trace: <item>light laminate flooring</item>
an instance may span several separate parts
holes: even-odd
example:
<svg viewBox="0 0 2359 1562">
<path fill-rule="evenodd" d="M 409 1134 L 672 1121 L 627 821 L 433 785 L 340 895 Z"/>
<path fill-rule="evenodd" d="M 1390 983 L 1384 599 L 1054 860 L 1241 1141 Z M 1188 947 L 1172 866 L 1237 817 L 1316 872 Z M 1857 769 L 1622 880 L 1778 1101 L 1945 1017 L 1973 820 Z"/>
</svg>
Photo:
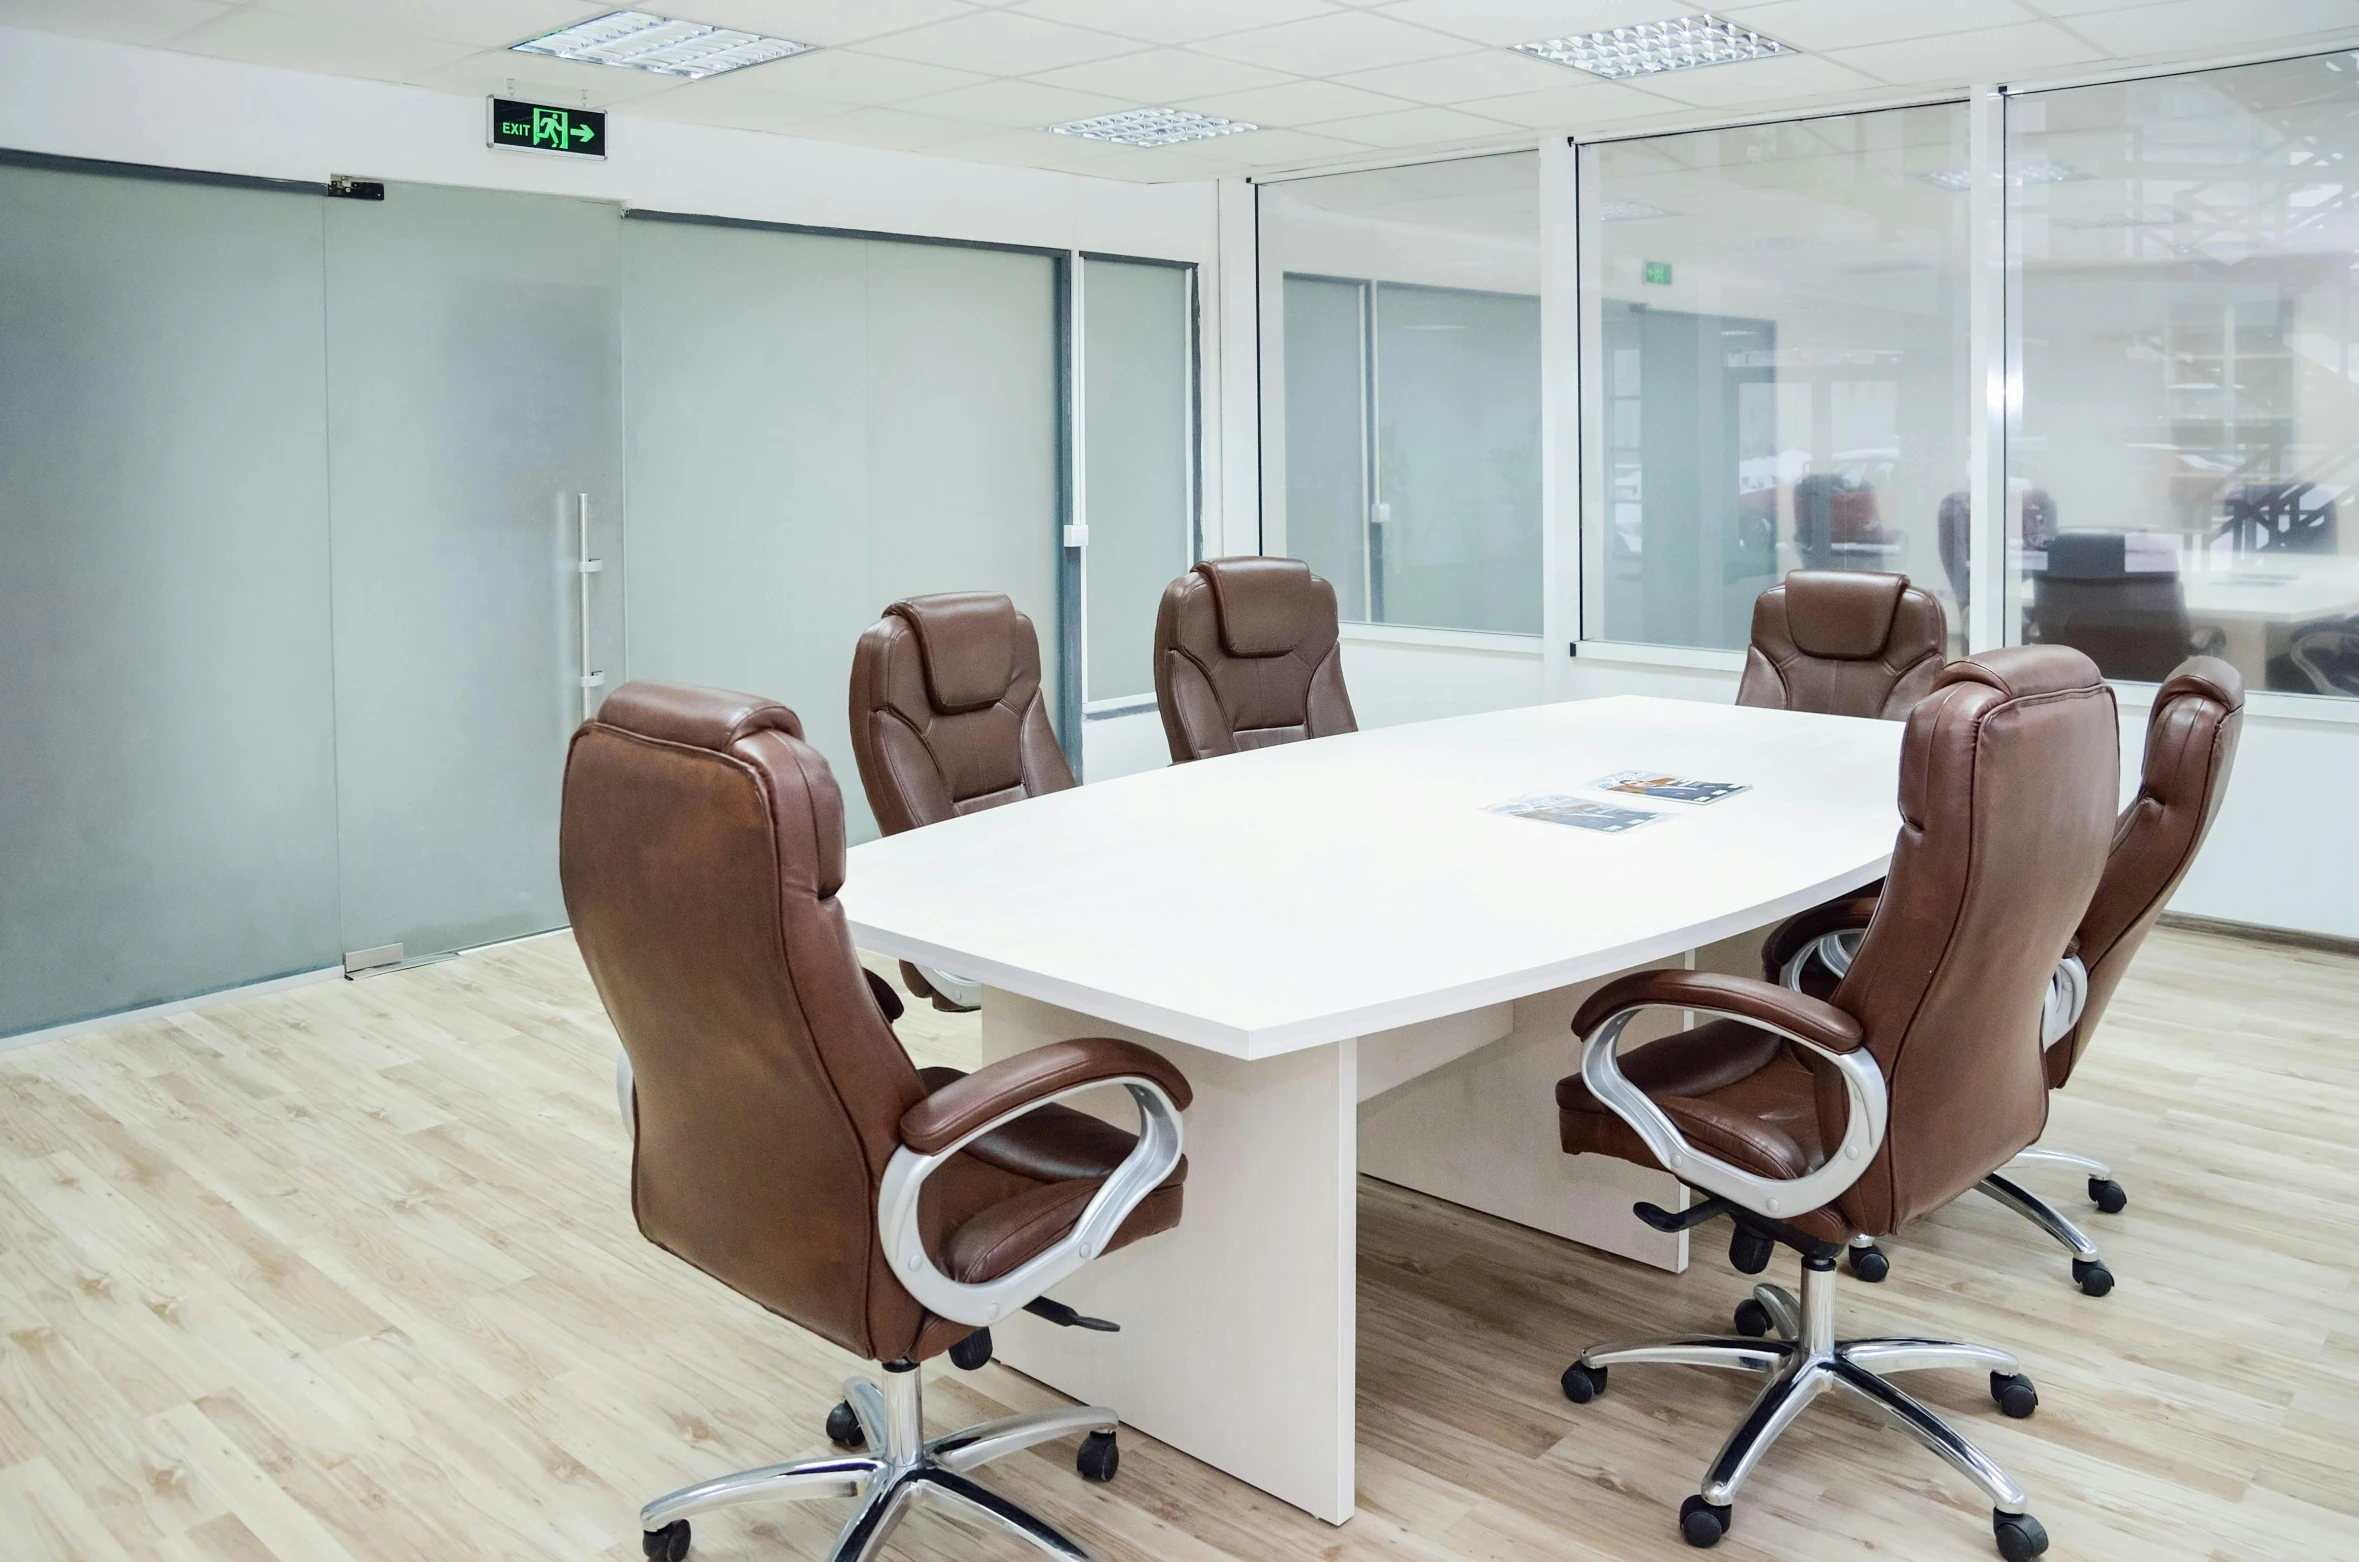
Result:
<svg viewBox="0 0 2359 1562">
<path fill-rule="evenodd" d="M 654 1250 L 633 1231 L 611 1078 L 615 1043 L 569 939 L 559 934 L 357 983 L 320 983 L 0 1054 L 0 1556 L 15 1562 L 398 1562 L 637 1558 L 636 1504 L 688 1481 L 820 1448 L 820 1420 L 856 1363 Z M 2275 1562 L 2359 1556 L 2359 961 L 2169 930 L 2151 939 L 2071 1093 L 2058 1097 L 2050 1139 L 2112 1160 L 2132 1199 L 2120 1217 L 2088 1216 L 2121 1285 L 2099 1301 L 2068 1284 L 2064 1256 L 1995 1205 L 1971 1198 L 1891 1241 L 1895 1275 L 1880 1288 L 1845 1281 L 1843 1333 L 1931 1333 L 2010 1346 L 2042 1388 L 2035 1419 L 2007 1422 L 1965 1374 L 1910 1380 L 2019 1478 L 2064 1558 Z M 1132 1432 L 1112 1487 L 1081 1484 L 1061 1443 L 992 1465 L 985 1477 L 1116 1559 L 1435 1562 L 1686 1557 L 1672 1514 L 1746 1401 L 1748 1383 L 1691 1369 L 1624 1370 L 1592 1406 L 1564 1402 L 1555 1379 L 1582 1345 L 1606 1335 L 1721 1329 L 1745 1289 L 1708 1228 L 1684 1277 L 1652 1271 L 1375 1182 L 1362 1182 L 1359 1516 L 1334 1529 Z M 1741 1560 L 1990 1558 L 1986 1509 L 1913 1445 L 1833 1401 L 1820 1401 L 1754 1476 L 1720 1556 Z M 742 1509 L 696 1522 L 700 1560 L 823 1558 L 841 1503 Z M 996 1364 L 975 1375 L 929 1371 L 929 1418 L 939 1428 L 1053 1402 L 1054 1395 Z M 1025 1557 L 1013 1541 L 922 1511 L 899 1530 L 893 1554 L 913 1559 Z M 914 1005 L 900 1032 L 921 1063 L 974 1061 L 973 1022 Z M 1238 1404 L 1237 1415 L 1285 1416 L 1283 1404 Z"/>
</svg>

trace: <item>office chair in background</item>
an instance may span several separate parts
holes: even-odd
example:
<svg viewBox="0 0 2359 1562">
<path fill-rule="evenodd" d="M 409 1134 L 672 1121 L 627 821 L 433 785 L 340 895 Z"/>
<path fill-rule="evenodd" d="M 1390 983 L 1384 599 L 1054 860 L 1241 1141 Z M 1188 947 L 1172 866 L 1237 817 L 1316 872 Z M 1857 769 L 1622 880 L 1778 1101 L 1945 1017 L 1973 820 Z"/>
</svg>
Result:
<svg viewBox="0 0 2359 1562">
<path fill-rule="evenodd" d="M 1751 638 L 1736 704 L 1852 716 L 1902 720 L 1931 689 L 1947 655 L 1947 626 L 1940 603 L 1899 574 L 1843 570 L 1797 570 L 1756 598 Z"/>
<path fill-rule="evenodd" d="M 2073 954 L 2060 963 L 2040 1026 L 2048 1088 L 2064 1088 L 2135 954 L 2190 868 L 2225 797 L 2241 729 L 2245 689 L 2234 667 L 2219 659 L 2198 656 L 2177 667 L 2158 691 L 2149 717 L 2140 790 L 2119 815 L 2102 879 L 2077 928 Z M 2089 1296 L 2105 1296 L 2115 1283 L 2094 1242 L 2061 1212 L 2008 1175 L 2020 1169 L 2063 1165 L 2085 1173 L 2090 1202 L 2108 1215 L 2126 1208 L 2127 1195 L 2104 1162 L 2073 1152 L 2033 1145 L 1976 1187 L 2036 1225 L 2072 1253 L 2072 1277 Z M 1847 974 L 1878 906 L 1872 894 L 1815 908 L 1781 926 L 1763 948 L 1768 975 L 1799 991 L 1823 993 Z M 1873 1282 L 1888 1274 L 1888 1258 L 1873 1245 L 1854 1245 L 1849 1257 L 1855 1273 Z"/>
<path fill-rule="evenodd" d="M 2027 636 L 2036 643 L 2074 646 L 2091 656 L 2108 678 L 2158 683 L 2192 652 L 2212 652 L 2221 648 L 2216 634 L 2200 646 L 2193 640 L 2178 570 L 2130 572 L 2127 568 L 2127 535 L 2116 531 L 2060 531 L 2047 542 L 2045 570 L 2030 574 L 2031 592 L 2026 621 Z"/>
<path fill-rule="evenodd" d="M 1898 560 L 1903 543 L 1881 528 L 1875 489 L 1866 483 L 1855 483 L 1842 475 L 1821 473 L 1802 477 L 1793 487 L 1795 543 L 1805 569 L 1885 569 Z"/>
<path fill-rule="evenodd" d="M 886 835 L 1074 786 L 1073 776 L 1048 719 L 1037 637 L 1031 622 L 1004 594 L 944 593 L 896 601 L 856 645 L 850 688 L 849 715 L 855 758 L 872 812 Z M 903 961 L 900 969 L 910 990 L 948 1012 L 971 1012 L 979 1004 L 979 983 Z"/>
<path fill-rule="evenodd" d="M 1332 587 L 1298 559 L 1250 556 L 1200 562 L 1166 588 L 1159 605 L 1154 640 L 1155 691 L 1174 764 L 1357 730 L 1341 667 L 1336 599 Z"/>
<path fill-rule="evenodd" d="M 1594 1345 L 1562 1375 L 1567 1398 L 1584 1404 L 1605 1390 L 1612 1367 L 1665 1362 L 1767 1373 L 1769 1379 L 1680 1512 L 1691 1545 L 1712 1546 L 1729 1530 L 1734 1496 L 1764 1453 L 1817 1395 L 1837 1386 L 1885 1415 L 1978 1486 L 1992 1504 L 1996 1545 L 2008 1562 L 2026 1562 L 2048 1544 L 2018 1485 L 1887 1374 L 1940 1368 L 1981 1370 L 2000 1409 L 2021 1418 L 2036 1408 L 2037 1391 L 2005 1350 L 1918 1339 L 1838 1340 L 1834 1330 L 1836 1259 L 1853 1235 L 1889 1232 L 1973 1186 L 2035 1140 L 2045 1119 L 2047 1081 L 2035 1038 L 2050 979 L 2101 876 L 2112 825 L 2118 755 L 2113 696 L 2085 655 L 2065 648 L 2019 646 L 1950 664 L 1907 722 L 1898 790 L 1902 822 L 1881 907 L 1844 979 L 1827 1000 L 1752 979 L 1677 969 L 1637 972 L 1601 987 L 1576 1012 L 1583 1070 L 1557 1086 L 1563 1148 L 1664 1168 L 1705 1197 L 1680 1215 L 1641 1203 L 1635 1212 L 1658 1230 L 1685 1230 L 1722 1215 L 1735 1221 L 1730 1260 L 1741 1272 L 1760 1273 L 1781 1243 L 1802 1254 L 1800 1295 L 1764 1283 L 1738 1311 L 1740 1335 Z M 1706 1023 L 1616 1057 L 1619 1037 L 1632 1016 L 1655 1007 L 1697 1011 Z"/>
<path fill-rule="evenodd" d="M 923 1435 L 920 1364 L 948 1351 L 965 1366 L 989 1360 L 988 1326 L 1022 1308 L 1064 1323 L 1083 1321 L 1042 1294 L 1098 1256 L 1179 1223 L 1185 1173 L 1179 1117 L 1192 1098 L 1187 1080 L 1162 1056 L 1129 1042 L 1092 1038 L 1054 1043 L 968 1073 L 914 1068 L 873 999 L 835 897 L 845 872 L 843 809 L 833 776 L 784 705 L 720 691 L 630 682 L 575 733 L 566 764 L 559 853 L 564 898 L 584 960 L 628 1055 L 634 1215 L 648 1239 L 782 1317 L 882 1366 L 884 1385 L 853 1379 L 827 1425 L 833 1441 L 868 1451 L 727 1475 L 654 1500 L 640 1511 L 645 1554 L 667 1562 L 687 1556 L 692 1515 L 770 1499 L 856 1498 L 832 1562 L 868 1562 L 920 1494 L 951 1501 L 1069 1562 L 1088 1553 L 1052 1526 L 967 1477 L 981 1464 L 1053 1438 L 1086 1433 L 1076 1464 L 1087 1479 L 1111 1480 L 1118 1466 L 1115 1411 L 1081 1406 L 1019 1416 L 928 1439 Z M 1141 1114 L 1137 1135 L 1058 1103 L 1083 1088 L 1122 1085 Z"/>
</svg>

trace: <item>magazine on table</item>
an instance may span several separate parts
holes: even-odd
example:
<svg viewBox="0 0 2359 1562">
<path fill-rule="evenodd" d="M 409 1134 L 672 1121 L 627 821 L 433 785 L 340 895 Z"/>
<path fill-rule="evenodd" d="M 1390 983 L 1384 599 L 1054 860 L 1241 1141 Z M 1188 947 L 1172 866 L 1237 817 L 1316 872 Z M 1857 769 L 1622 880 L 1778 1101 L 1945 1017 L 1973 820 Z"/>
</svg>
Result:
<svg viewBox="0 0 2359 1562">
<path fill-rule="evenodd" d="M 1627 770 L 1602 777 L 1590 784 L 1594 789 L 1696 805 L 1708 804 L 1750 789 L 1747 784 L 1699 780 L 1643 770 Z"/>
<path fill-rule="evenodd" d="M 1486 811 L 1505 816 L 1529 818 L 1604 833 L 1620 833 L 1641 827 L 1662 817 L 1654 812 L 1614 806 L 1560 794 L 1535 793 L 1486 807 Z"/>
</svg>

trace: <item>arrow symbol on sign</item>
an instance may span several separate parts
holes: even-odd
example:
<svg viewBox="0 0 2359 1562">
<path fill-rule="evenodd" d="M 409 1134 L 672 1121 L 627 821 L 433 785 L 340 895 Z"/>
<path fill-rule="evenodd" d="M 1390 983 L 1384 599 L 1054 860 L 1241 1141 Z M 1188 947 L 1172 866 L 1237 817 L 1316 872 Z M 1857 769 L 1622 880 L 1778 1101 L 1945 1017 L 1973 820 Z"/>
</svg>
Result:
<svg viewBox="0 0 2359 1562">
<path fill-rule="evenodd" d="M 586 141 L 595 139 L 595 132 L 589 125 L 578 125 L 572 128 L 572 134 L 576 139 Z"/>
</svg>

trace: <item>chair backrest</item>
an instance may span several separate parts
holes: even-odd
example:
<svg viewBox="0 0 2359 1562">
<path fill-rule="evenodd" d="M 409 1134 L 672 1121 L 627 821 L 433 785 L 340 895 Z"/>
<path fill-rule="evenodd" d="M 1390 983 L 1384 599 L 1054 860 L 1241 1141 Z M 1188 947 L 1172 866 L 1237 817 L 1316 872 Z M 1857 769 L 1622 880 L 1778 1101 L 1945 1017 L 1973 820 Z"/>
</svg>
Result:
<svg viewBox="0 0 2359 1562">
<path fill-rule="evenodd" d="M 2078 953 L 2088 972 L 2087 1000 L 2075 1028 L 2046 1050 L 2047 1073 L 2052 1086 L 2065 1084 L 2135 954 L 2193 862 L 2224 799 L 2241 731 L 2245 691 L 2239 673 L 2225 661 L 2207 656 L 2187 659 L 2158 689 L 2148 722 L 2140 790 L 2119 816 L 2104 874 L 2078 928 Z"/>
<path fill-rule="evenodd" d="M 855 756 L 872 812 L 886 835 L 1074 785 L 1072 773 L 1051 726 L 1043 693 L 1039 645 L 1032 623 L 1004 594 L 944 593 L 896 601 L 857 643 L 850 684 L 850 721 Z"/>
<path fill-rule="evenodd" d="M 1750 643 L 1737 704 L 1860 717 L 1902 720 L 1931 690 L 1947 655 L 1947 622 L 1939 602 L 1897 573 L 1798 569 L 1756 598 Z"/>
<path fill-rule="evenodd" d="M 1341 667 L 1336 599 L 1332 587 L 1299 559 L 1240 557 L 1201 562 L 1166 588 L 1158 608 L 1154 645 L 1156 694 L 1174 763 L 1357 730 Z"/>
<path fill-rule="evenodd" d="M 615 691 L 574 737 L 567 757 L 560 831 L 560 878 L 578 946 L 635 1074 L 634 1212 L 647 1238 L 769 1309 L 870 1360 L 892 1360 L 913 1347 L 924 1313 L 892 1277 L 875 1233 L 877 1188 L 898 1141 L 900 1116 L 926 1092 L 872 997 L 835 898 L 846 868 L 842 800 L 825 759 L 802 741 L 796 714 L 773 701 L 719 691 L 632 681 Z"/>
<path fill-rule="evenodd" d="M 2099 883 L 2113 829 L 2119 756 L 2114 697 L 2087 656 L 2066 647 L 2005 648 L 1947 665 L 1931 695 L 1912 712 L 1903 741 L 1899 791 L 1901 823 L 1885 888 L 1857 955 L 1830 1000 L 1857 1018 L 1889 1088 L 1888 1131 L 1871 1167 L 1838 1202 L 1857 1229 L 1884 1233 L 1955 1198 L 2038 1137 L 2045 1122 L 2048 1088 L 2041 1057 L 2040 1020 L 2050 979 Z M 1840 1138 L 1845 1112 L 1842 1091 L 1822 1073 L 1818 1105 L 1828 1144 Z"/>
<path fill-rule="evenodd" d="M 2145 682 L 2160 681 L 2187 656 L 2190 630 L 2182 587 L 2176 571 L 2130 571 L 2127 566 L 2127 536 L 2118 532 L 2073 531 L 2057 533 L 2045 543 L 2046 568 L 2032 573 L 2026 628 L 2041 643 L 2071 645 L 2089 654 L 2108 677 Z"/>
</svg>

